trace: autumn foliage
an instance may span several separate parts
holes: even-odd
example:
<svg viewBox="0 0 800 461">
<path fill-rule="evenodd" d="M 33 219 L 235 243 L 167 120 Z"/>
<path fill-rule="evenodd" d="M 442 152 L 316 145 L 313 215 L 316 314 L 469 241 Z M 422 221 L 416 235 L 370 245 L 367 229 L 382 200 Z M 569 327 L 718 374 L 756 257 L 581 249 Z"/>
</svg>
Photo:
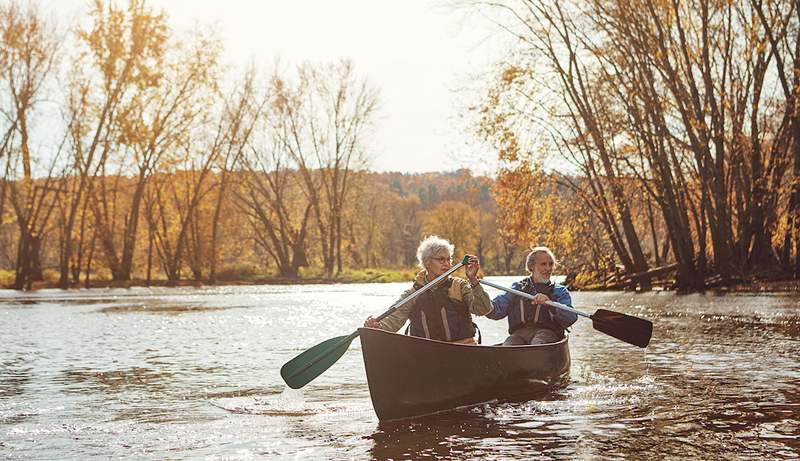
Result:
<svg viewBox="0 0 800 461">
<path fill-rule="evenodd" d="M 334 280 L 346 270 L 374 267 L 407 269 L 413 266 L 416 247 L 424 232 L 450 233 L 462 252 L 478 247 L 484 258 L 497 258 L 493 212 L 488 179 L 472 177 L 468 171 L 430 176 L 368 173 L 369 140 L 379 102 L 378 90 L 356 73 L 351 62 L 305 63 L 293 68 L 227 70 L 221 63 L 222 43 L 203 32 L 173 32 L 165 15 L 141 0 L 96 2 L 90 5 L 88 20 L 65 30 L 45 21 L 41 10 L 12 3 L 0 8 L 0 102 L 4 111 L 0 187 L 0 271 L 13 271 L 10 285 L 21 290 L 42 281 L 64 288 L 99 284 L 164 283 L 294 279 L 310 274 Z M 48 105 L 55 105 L 60 118 L 47 113 Z"/>
<path fill-rule="evenodd" d="M 511 53 L 500 66 L 478 110 L 478 133 L 493 144 L 503 165 L 496 190 L 504 230 L 531 242 L 548 242 L 575 261 L 587 262 L 590 255 L 620 266 L 628 285 L 648 289 L 654 278 L 672 269 L 676 288 L 691 289 L 753 277 L 800 276 L 800 112 L 797 95 L 800 66 L 797 3 L 788 1 L 717 2 L 713 1 L 571 1 L 525 0 L 501 3 L 468 1 L 467 8 L 479 10 L 515 37 Z M 607 255 L 597 254 L 608 246 Z"/>
</svg>

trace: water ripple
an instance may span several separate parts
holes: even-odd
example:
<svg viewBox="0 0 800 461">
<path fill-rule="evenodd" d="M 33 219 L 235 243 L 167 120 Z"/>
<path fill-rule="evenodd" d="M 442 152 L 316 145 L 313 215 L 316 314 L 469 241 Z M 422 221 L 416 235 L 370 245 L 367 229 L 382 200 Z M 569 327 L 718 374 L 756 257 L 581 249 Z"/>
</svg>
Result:
<svg viewBox="0 0 800 461">
<path fill-rule="evenodd" d="M 568 386 L 528 402 L 495 402 L 416 420 L 390 424 L 378 422 L 372 410 L 358 339 L 331 369 L 301 390 L 287 389 L 277 372 L 283 363 L 316 343 L 354 331 L 367 316 L 382 313 L 408 284 L 146 288 L 0 293 L 0 447 L 4 459 L 179 458 L 290 459 L 799 459 L 800 451 L 800 357 L 797 353 L 800 334 L 800 298 L 790 295 L 746 295 L 574 292 L 574 305 L 587 312 L 603 307 L 653 320 L 655 336 L 647 350 L 638 349 L 594 330 L 590 321 L 580 320 L 571 328 L 572 374 Z M 506 324 L 478 318 L 486 342 L 501 342 L 506 335 Z"/>
</svg>

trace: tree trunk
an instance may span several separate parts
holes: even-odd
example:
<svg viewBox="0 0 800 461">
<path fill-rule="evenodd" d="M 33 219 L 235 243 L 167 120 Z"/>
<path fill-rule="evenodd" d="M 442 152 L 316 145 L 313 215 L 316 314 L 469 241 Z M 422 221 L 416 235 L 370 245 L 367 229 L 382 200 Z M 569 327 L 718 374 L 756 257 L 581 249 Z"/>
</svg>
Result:
<svg viewBox="0 0 800 461">
<path fill-rule="evenodd" d="M 27 232 L 22 231 L 20 234 L 18 245 L 17 258 L 15 276 L 14 289 L 17 290 L 30 289 L 30 259 L 29 255 L 30 241 L 30 237 Z"/>
<path fill-rule="evenodd" d="M 655 226 L 655 222 L 650 198 L 646 196 L 645 201 L 646 199 L 648 221 L 650 226 L 654 260 L 656 267 L 661 267 L 661 260 L 659 254 L 659 247 L 657 234 Z"/>
<path fill-rule="evenodd" d="M 123 235 L 123 246 L 119 272 L 118 276 L 120 281 L 127 281 L 131 280 L 136 243 L 136 238 L 138 231 L 138 224 L 140 215 L 141 205 L 147 181 L 146 169 L 140 171 L 132 199 L 128 218 L 125 223 L 125 227 Z"/>
<path fill-rule="evenodd" d="M 146 280 L 146 285 L 150 287 L 152 280 L 153 253 L 154 249 L 154 232 L 152 220 L 148 216 L 148 244 L 147 257 Z"/>
<path fill-rule="evenodd" d="M 211 232 L 209 256 L 209 273 L 208 277 L 209 283 L 213 284 L 216 283 L 217 251 L 217 243 L 219 231 L 219 224 L 224 197 L 226 192 L 227 178 L 227 168 L 221 172 L 219 190 L 211 225 Z"/>
<path fill-rule="evenodd" d="M 793 275 L 795 279 L 800 279 L 800 112 L 800 107 L 795 107 L 795 114 L 793 120 L 793 182 L 791 192 L 789 211 L 789 219 L 792 224 L 786 233 L 792 233 L 794 238 L 794 249 L 795 261 Z M 791 247 L 791 244 L 787 242 L 787 247 Z"/>
</svg>

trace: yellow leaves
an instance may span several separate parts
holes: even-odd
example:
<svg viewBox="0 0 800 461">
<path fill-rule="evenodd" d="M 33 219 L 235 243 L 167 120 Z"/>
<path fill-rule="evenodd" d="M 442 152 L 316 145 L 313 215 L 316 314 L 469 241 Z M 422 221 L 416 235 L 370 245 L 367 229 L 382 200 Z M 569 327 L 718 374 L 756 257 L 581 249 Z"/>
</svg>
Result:
<svg viewBox="0 0 800 461">
<path fill-rule="evenodd" d="M 52 31 L 47 27 L 38 11 L 32 6 L 26 11 L 22 11 L 21 7 L 14 2 L 9 5 L 0 7 L 0 63 L 4 68 L 12 67 L 14 62 L 25 62 L 29 65 L 50 57 L 49 42 L 53 40 L 47 36 L 52 35 Z"/>
<path fill-rule="evenodd" d="M 540 193 L 543 182 L 539 179 L 543 177 L 541 170 L 534 170 L 526 163 L 513 170 L 502 170 L 498 175 L 496 183 L 491 190 L 500 210 L 500 227 L 504 229 L 509 236 L 513 236 L 513 242 L 525 245 L 530 239 L 530 225 L 532 214 Z"/>
<path fill-rule="evenodd" d="M 158 85 L 162 75 L 161 70 L 170 34 L 164 13 L 155 13 L 140 0 L 131 0 L 126 11 L 111 2 L 106 7 L 101 0 L 97 0 L 91 12 L 93 23 L 89 30 L 77 30 L 77 37 L 89 48 L 92 64 L 99 70 L 103 77 L 104 87 L 108 90 L 118 87 L 120 83 L 137 86 L 141 89 Z"/>
<path fill-rule="evenodd" d="M 457 201 L 443 201 L 432 210 L 424 214 L 423 222 L 423 235 L 437 234 L 447 239 L 456 246 L 456 254 L 474 253 L 480 236 L 479 217 L 478 210 L 471 207 L 465 203 Z"/>
<path fill-rule="evenodd" d="M 524 75 L 524 70 L 517 66 L 510 64 L 503 70 L 500 76 L 500 81 L 506 85 L 512 85 L 523 73 Z"/>
<path fill-rule="evenodd" d="M 133 145 L 145 142 L 150 136 L 150 129 L 145 123 L 141 113 L 141 107 L 137 104 L 132 104 L 120 112 L 116 122 L 118 132 L 117 139 L 120 144 L 127 145 Z"/>
<path fill-rule="evenodd" d="M 499 212 L 498 225 L 503 235 L 514 244 L 527 246 L 546 245 L 555 251 L 561 260 L 572 267 L 580 266 L 582 257 L 589 254 L 590 234 L 603 232 L 596 226 L 592 227 L 589 222 L 590 216 L 579 199 L 558 185 L 554 176 L 545 172 L 540 165 L 524 163 L 513 169 L 505 169 L 500 172 L 492 189 L 492 193 L 498 205 Z"/>
</svg>

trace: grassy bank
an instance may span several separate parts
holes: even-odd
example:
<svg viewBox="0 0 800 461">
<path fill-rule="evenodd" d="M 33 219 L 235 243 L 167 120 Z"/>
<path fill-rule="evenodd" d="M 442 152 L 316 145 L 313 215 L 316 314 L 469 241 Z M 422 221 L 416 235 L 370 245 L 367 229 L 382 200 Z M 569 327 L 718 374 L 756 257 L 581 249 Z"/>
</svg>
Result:
<svg viewBox="0 0 800 461">
<path fill-rule="evenodd" d="M 352 283 L 371 283 L 408 282 L 414 279 L 418 269 L 394 269 L 380 268 L 346 269 L 332 277 L 326 277 L 322 270 L 301 270 L 298 278 L 286 278 L 271 274 L 264 274 L 251 267 L 234 267 L 224 269 L 219 272 L 216 283 L 212 284 L 207 281 L 180 280 L 175 286 L 229 285 L 295 284 Z M 169 282 L 164 279 L 147 280 L 139 278 L 123 282 L 116 282 L 100 273 L 98 278 L 90 280 L 90 287 L 94 288 L 148 286 L 170 286 Z M 53 271 L 46 270 L 43 275 L 45 280 L 33 283 L 33 289 L 52 288 L 58 288 L 59 275 Z M 14 281 L 14 271 L 0 270 L 0 288 L 12 289 Z M 73 288 L 85 288 L 85 283 L 82 279 L 80 284 Z"/>
<path fill-rule="evenodd" d="M 414 268 L 402 269 L 374 268 L 354 269 L 346 269 L 331 278 L 325 276 L 324 272 L 318 269 L 301 269 L 298 278 L 286 278 L 271 274 L 262 273 L 254 266 L 234 266 L 224 268 L 219 272 L 216 283 L 212 284 L 207 281 L 181 280 L 175 286 L 231 285 L 305 284 L 411 282 L 419 269 Z M 793 292 L 800 293 L 800 280 L 762 280 L 752 279 L 745 282 L 740 280 L 729 285 L 708 287 L 707 292 L 749 292 L 753 293 L 764 292 Z M 149 286 L 171 286 L 167 280 L 159 279 L 148 281 L 140 278 L 125 282 L 115 282 L 110 279 L 110 274 L 99 273 L 98 278 L 90 281 L 90 288 Z M 44 281 L 34 283 L 33 289 L 50 288 L 57 288 L 59 276 L 56 271 L 49 269 L 44 271 Z M 577 280 L 569 287 L 573 291 L 625 291 L 618 288 L 614 289 L 602 285 L 582 284 Z M 14 281 L 14 271 L 0 270 L 0 288 L 12 289 Z M 656 283 L 653 290 L 658 291 L 666 289 Z M 74 288 L 85 288 L 84 280 Z M 456 272 L 456 276 L 464 277 L 463 270 Z"/>
</svg>

